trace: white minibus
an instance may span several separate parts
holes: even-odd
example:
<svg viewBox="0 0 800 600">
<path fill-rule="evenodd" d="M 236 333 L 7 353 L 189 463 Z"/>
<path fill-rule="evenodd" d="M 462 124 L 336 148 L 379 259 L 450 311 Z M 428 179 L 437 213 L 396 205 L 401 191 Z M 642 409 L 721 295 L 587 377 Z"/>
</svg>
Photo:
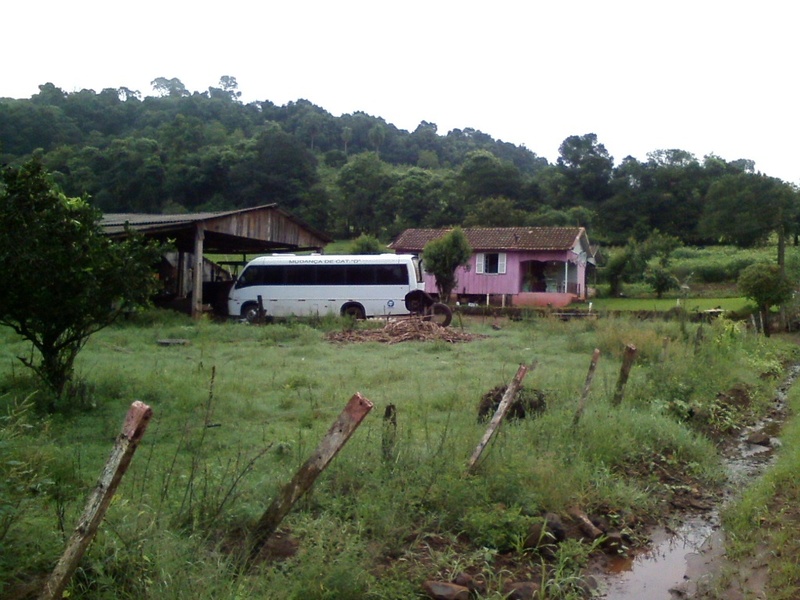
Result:
<svg viewBox="0 0 800 600">
<path fill-rule="evenodd" d="M 265 317 L 310 316 L 330 314 L 348 315 L 361 319 L 374 316 L 405 315 L 410 313 L 403 299 L 410 292 L 424 289 L 417 259 L 411 255 L 384 254 L 378 255 L 283 255 L 257 257 L 247 264 L 231 289 L 228 299 L 229 316 L 253 321 L 259 314 L 259 296 Z"/>
</svg>

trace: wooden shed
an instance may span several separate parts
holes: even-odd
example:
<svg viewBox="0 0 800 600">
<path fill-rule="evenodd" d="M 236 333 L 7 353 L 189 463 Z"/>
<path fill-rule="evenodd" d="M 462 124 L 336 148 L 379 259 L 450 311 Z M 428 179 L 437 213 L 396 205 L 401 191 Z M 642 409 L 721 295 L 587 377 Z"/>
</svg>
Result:
<svg viewBox="0 0 800 600">
<path fill-rule="evenodd" d="M 173 243 L 177 252 L 177 286 L 179 294 L 191 298 L 189 307 L 193 317 L 202 314 L 204 305 L 203 292 L 204 283 L 209 280 L 202 275 L 207 272 L 205 254 L 241 254 L 243 262 L 248 255 L 284 252 L 319 251 L 333 239 L 273 204 L 232 211 L 166 215 L 158 214 L 105 214 L 101 222 L 105 234 L 112 238 L 125 238 L 130 230 L 149 238 Z"/>
</svg>

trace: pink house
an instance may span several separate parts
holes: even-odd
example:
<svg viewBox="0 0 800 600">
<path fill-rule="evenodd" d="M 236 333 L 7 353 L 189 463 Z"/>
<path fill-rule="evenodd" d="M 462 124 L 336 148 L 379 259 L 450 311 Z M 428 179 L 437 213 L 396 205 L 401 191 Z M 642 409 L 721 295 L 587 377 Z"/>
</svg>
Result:
<svg viewBox="0 0 800 600">
<path fill-rule="evenodd" d="M 546 306 L 563 307 L 577 300 L 585 300 L 587 296 L 587 269 L 594 267 L 595 263 L 585 229 L 581 227 L 512 227 L 508 228 L 463 228 L 473 253 L 468 265 L 458 268 L 455 293 L 459 301 L 480 302 L 492 302 L 517 306 Z M 430 241 L 446 234 L 450 229 L 407 229 L 389 246 L 399 253 L 410 253 L 420 255 L 424 266 L 423 248 Z M 435 280 L 432 274 L 424 273 L 425 291 L 436 294 Z"/>
</svg>

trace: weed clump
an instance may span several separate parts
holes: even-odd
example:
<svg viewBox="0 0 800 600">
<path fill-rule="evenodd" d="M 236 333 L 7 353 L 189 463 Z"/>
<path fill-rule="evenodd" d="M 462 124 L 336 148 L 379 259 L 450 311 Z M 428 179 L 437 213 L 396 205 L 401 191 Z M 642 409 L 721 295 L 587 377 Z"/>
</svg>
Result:
<svg viewBox="0 0 800 600">
<path fill-rule="evenodd" d="M 506 414 L 508 419 L 523 419 L 527 417 L 534 417 L 542 414 L 547 408 L 546 394 L 540 390 L 520 386 Z M 500 384 L 482 396 L 478 408 L 478 422 L 482 423 L 490 419 L 495 414 L 508 387 Z"/>
</svg>

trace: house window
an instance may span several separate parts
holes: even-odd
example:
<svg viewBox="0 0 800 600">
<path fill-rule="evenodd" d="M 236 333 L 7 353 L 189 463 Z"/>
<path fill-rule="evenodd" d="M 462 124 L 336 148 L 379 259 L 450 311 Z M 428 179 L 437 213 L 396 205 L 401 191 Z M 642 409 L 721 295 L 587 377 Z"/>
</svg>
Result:
<svg viewBox="0 0 800 600">
<path fill-rule="evenodd" d="M 476 272 L 484 274 L 506 274 L 506 253 L 478 253 L 476 263 Z"/>
</svg>

